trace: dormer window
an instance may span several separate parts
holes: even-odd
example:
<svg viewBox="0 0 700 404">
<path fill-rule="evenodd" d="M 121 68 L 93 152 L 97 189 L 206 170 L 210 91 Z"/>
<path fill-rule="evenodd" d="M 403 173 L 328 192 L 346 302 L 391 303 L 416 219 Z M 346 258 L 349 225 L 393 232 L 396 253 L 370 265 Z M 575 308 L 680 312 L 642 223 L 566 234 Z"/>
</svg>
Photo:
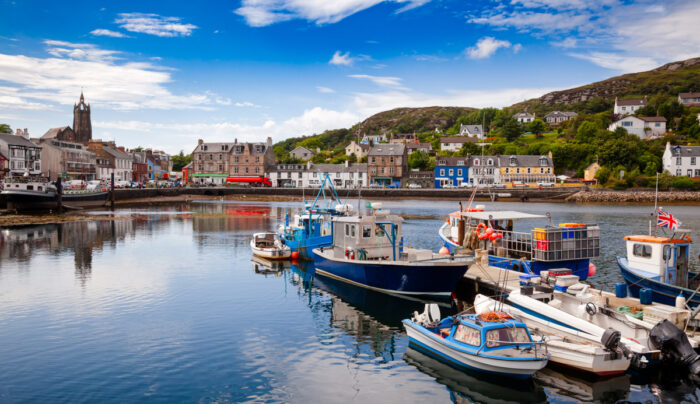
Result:
<svg viewBox="0 0 700 404">
<path fill-rule="evenodd" d="M 488 166 L 492 166 L 493 165 L 493 161 L 492 159 L 488 159 L 487 164 Z"/>
<path fill-rule="evenodd" d="M 474 165 L 477 166 L 480 164 L 479 159 L 474 159 Z"/>
<path fill-rule="evenodd" d="M 460 166 L 464 166 L 465 164 L 466 163 L 462 160 L 461 160 L 457 162 L 457 165 Z"/>
<path fill-rule="evenodd" d="M 510 160 L 510 166 L 517 166 L 517 158 L 515 156 L 511 156 L 509 160 Z"/>
<path fill-rule="evenodd" d="M 548 165 L 548 159 L 546 157 L 542 156 L 540 159 L 540 166 L 544 167 Z"/>
</svg>

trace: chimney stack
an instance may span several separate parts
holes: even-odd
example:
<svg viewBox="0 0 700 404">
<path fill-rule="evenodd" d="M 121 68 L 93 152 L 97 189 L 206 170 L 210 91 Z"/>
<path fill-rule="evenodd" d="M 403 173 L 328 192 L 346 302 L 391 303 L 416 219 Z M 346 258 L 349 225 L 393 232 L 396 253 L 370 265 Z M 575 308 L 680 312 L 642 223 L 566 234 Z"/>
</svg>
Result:
<svg viewBox="0 0 700 404">
<path fill-rule="evenodd" d="M 267 139 L 267 144 L 270 148 L 272 145 L 272 138 L 268 136 Z"/>
<path fill-rule="evenodd" d="M 203 139 L 198 139 L 198 146 L 203 144 Z"/>
</svg>

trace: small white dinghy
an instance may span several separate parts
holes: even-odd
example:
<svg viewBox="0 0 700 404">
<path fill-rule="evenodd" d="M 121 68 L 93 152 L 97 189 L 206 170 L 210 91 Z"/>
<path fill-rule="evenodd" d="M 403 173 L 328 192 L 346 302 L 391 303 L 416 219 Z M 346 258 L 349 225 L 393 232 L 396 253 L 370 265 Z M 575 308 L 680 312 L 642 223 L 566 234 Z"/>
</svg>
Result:
<svg viewBox="0 0 700 404">
<path fill-rule="evenodd" d="M 507 304 L 503 304 L 483 295 L 477 295 L 474 302 L 475 311 L 480 314 L 496 310 L 501 310 L 519 319 L 525 323 L 534 339 L 544 339 L 547 343 L 547 348 L 550 355 L 550 361 L 554 363 L 594 374 L 598 376 L 607 376 L 624 373 L 630 366 L 631 360 L 621 350 L 614 347 L 606 347 L 589 339 L 577 338 L 570 335 L 564 335 L 546 330 L 536 322 L 531 322 L 527 316 L 522 312 Z"/>
<path fill-rule="evenodd" d="M 278 234 L 273 232 L 265 232 L 263 233 L 255 233 L 250 243 L 253 254 L 259 257 L 275 260 L 276 259 L 288 259 L 291 255 L 291 249 L 282 242 Z"/>
</svg>

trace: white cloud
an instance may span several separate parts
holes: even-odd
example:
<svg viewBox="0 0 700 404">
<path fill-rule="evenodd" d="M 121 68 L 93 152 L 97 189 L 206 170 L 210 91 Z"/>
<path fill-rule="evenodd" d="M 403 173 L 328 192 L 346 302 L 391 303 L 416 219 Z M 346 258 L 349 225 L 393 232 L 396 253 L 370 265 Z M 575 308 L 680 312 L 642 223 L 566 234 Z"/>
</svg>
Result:
<svg viewBox="0 0 700 404">
<path fill-rule="evenodd" d="M 356 74 L 354 75 L 349 75 L 348 77 L 365 80 L 368 80 L 375 84 L 379 86 L 386 87 L 391 87 L 399 89 L 404 89 L 401 83 L 402 79 L 398 77 L 384 76 L 377 76 L 361 74 Z"/>
<path fill-rule="evenodd" d="M 321 86 L 317 86 L 316 89 L 321 93 L 326 93 L 328 94 L 335 93 L 335 89 L 334 91 L 332 88 Z"/>
<path fill-rule="evenodd" d="M 246 101 L 242 102 L 236 102 L 234 105 L 234 106 L 239 107 L 256 108 L 260 107 L 260 106 L 250 102 Z"/>
<path fill-rule="evenodd" d="M 168 37 L 187 36 L 191 35 L 192 31 L 198 27 L 192 24 L 181 23 L 182 18 L 176 17 L 168 17 L 155 14 L 145 13 L 121 13 L 115 21 L 121 27 L 126 30 L 132 32 L 148 34 L 163 37 Z"/>
<path fill-rule="evenodd" d="M 337 22 L 351 15 L 383 2 L 406 4 L 396 12 L 403 12 L 427 3 L 431 0 L 335 0 L 331 1 L 325 0 L 243 0 L 240 8 L 236 9 L 235 13 L 245 18 L 247 25 L 259 27 L 294 19 L 302 19 L 314 22 L 319 25 Z"/>
<path fill-rule="evenodd" d="M 700 56 L 700 38 L 697 34 L 697 23 L 700 12 L 700 0 L 670 0 L 659 4 L 651 1 L 625 2 L 614 0 L 585 1 L 581 0 L 512 0 L 512 7 L 484 7 L 482 11 L 468 17 L 468 22 L 490 26 L 497 29 L 513 29 L 523 32 L 530 32 L 537 36 L 548 33 L 556 33 L 566 37 L 562 42 L 552 42 L 553 46 L 565 48 L 583 48 L 572 55 L 603 67 L 624 72 L 645 70 L 672 61 Z"/>
<path fill-rule="evenodd" d="M 8 83 L 8 87 L 0 87 L 0 96 L 4 97 L 5 103 L 17 103 L 17 99 L 7 97 L 18 97 L 22 100 L 28 100 L 25 105 L 15 107 L 38 109 L 44 103 L 70 105 L 74 103 L 76 96 L 83 88 L 91 103 L 100 105 L 100 107 L 118 110 L 129 110 L 145 108 L 162 109 L 210 109 L 212 104 L 216 103 L 217 96 L 212 93 L 176 95 L 166 87 L 172 80 L 170 73 L 162 66 L 139 62 L 122 62 L 118 52 L 102 49 L 90 44 L 74 44 L 62 41 L 45 41 L 48 53 L 54 57 L 43 58 L 18 55 L 0 54 L 0 82 Z M 227 102 L 223 98 L 219 101 Z"/>
<path fill-rule="evenodd" d="M 96 29 L 90 32 L 94 37 L 95 36 L 105 36 L 119 38 L 123 38 L 128 37 L 128 36 L 122 33 L 105 29 Z"/>
<path fill-rule="evenodd" d="M 643 71 L 652 69 L 658 67 L 659 63 L 655 59 L 648 57 L 637 57 L 625 56 L 618 54 L 599 52 L 591 52 L 586 54 L 576 53 L 570 53 L 571 56 L 581 59 L 590 61 L 599 66 L 620 71 L 624 73 Z"/>
<path fill-rule="evenodd" d="M 340 51 L 336 51 L 328 63 L 332 65 L 337 65 L 350 66 L 354 64 L 355 60 L 355 59 L 350 56 L 349 52 L 344 53 L 343 55 Z"/>
<path fill-rule="evenodd" d="M 474 47 L 467 48 L 465 51 L 469 58 L 474 59 L 482 59 L 491 57 L 499 48 L 509 48 L 513 45 L 508 41 L 502 40 L 498 40 L 492 37 L 484 37 L 479 39 Z M 515 52 L 519 51 L 521 47 L 520 45 L 515 45 L 519 48 Z"/>
</svg>

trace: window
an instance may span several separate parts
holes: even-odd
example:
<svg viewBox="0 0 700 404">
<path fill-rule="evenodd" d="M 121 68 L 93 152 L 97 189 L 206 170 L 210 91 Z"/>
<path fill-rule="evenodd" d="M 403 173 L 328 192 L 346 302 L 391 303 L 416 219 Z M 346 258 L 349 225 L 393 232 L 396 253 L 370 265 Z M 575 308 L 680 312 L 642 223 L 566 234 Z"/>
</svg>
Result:
<svg viewBox="0 0 700 404">
<path fill-rule="evenodd" d="M 652 250 L 650 245 L 644 244 L 634 244 L 633 247 L 633 255 L 637 257 L 646 258 L 651 258 L 652 254 Z"/>
<path fill-rule="evenodd" d="M 213 160 L 213 154 L 212 156 L 210 153 L 209 158 L 210 161 Z"/>
<path fill-rule="evenodd" d="M 623 111 L 626 111 L 626 107 L 622 106 L 624 107 L 621 107 L 622 112 Z"/>
<path fill-rule="evenodd" d="M 462 169 L 458 169 L 457 171 L 457 175 L 460 177 L 463 176 L 463 171 Z"/>
<path fill-rule="evenodd" d="M 695 177 L 700 177 L 700 169 L 695 169 Z"/>
<path fill-rule="evenodd" d="M 677 169 L 676 172 L 676 176 L 680 176 L 682 175 L 682 171 L 681 169 Z"/>
<path fill-rule="evenodd" d="M 633 122 L 627 121 L 623 121 L 621 124 L 622 127 L 631 127 L 633 126 Z"/>
<path fill-rule="evenodd" d="M 247 167 L 245 167 L 245 173 L 248 174 L 249 172 L 249 168 Z"/>
<path fill-rule="evenodd" d="M 371 237 L 372 227 L 371 225 L 363 225 L 362 230 L 362 237 L 365 238 L 369 238 Z"/>
<path fill-rule="evenodd" d="M 481 346 L 481 334 L 479 330 L 459 324 L 456 329 L 453 338 L 457 341 L 470 345 L 475 346 Z"/>
<path fill-rule="evenodd" d="M 513 156 L 511 156 L 509 162 L 510 166 L 516 166 L 517 164 L 517 158 Z"/>
<path fill-rule="evenodd" d="M 690 165 L 696 165 L 696 157 L 691 157 L 690 161 Z"/>
<path fill-rule="evenodd" d="M 492 159 L 488 159 L 487 164 L 488 166 L 492 166 L 493 165 L 493 161 Z"/>
<path fill-rule="evenodd" d="M 444 169 L 440 169 L 440 176 L 444 176 L 445 175 L 445 171 Z"/>
<path fill-rule="evenodd" d="M 394 157 L 390 157 L 390 163 L 394 163 Z"/>
<path fill-rule="evenodd" d="M 351 226 L 350 224 L 350 236 L 351 238 L 355 238 L 356 236 L 356 227 L 353 223 Z"/>
<path fill-rule="evenodd" d="M 509 345 L 521 343 L 527 343 L 531 342 L 525 327 L 511 327 L 509 328 L 504 328 L 488 330 L 486 333 L 486 347 L 491 348 L 505 345 Z"/>
<path fill-rule="evenodd" d="M 520 168 L 516 168 L 516 173 L 519 174 L 520 172 Z"/>
<path fill-rule="evenodd" d="M 457 163 L 458 166 L 464 166 L 464 164 L 465 164 L 463 160 L 459 161 Z"/>
<path fill-rule="evenodd" d="M 527 169 L 527 173 L 530 174 L 531 173 L 531 169 L 529 166 Z"/>
<path fill-rule="evenodd" d="M 474 165 L 477 166 L 479 165 L 479 159 L 474 159 Z"/>
<path fill-rule="evenodd" d="M 372 163 L 376 163 L 376 158 L 374 157 L 372 157 L 371 161 Z"/>
<path fill-rule="evenodd" d="M 660 127 L 660 123 L 658 122 L 656 122 L 655 125 L 655 127 Z"/>
<path fill-rule="evenodd" d="M 455 175 L 454 174 L 454 170 L 453 169 L 449 169 L 448 171 L 448 175 L 451 176 Z"/>
<path fill-rule="evenodd" d="M 693 171 L 692 169 L 688 169 L 687 171 L 687 175 L 688 177 L 692 177 L 692 173 Z"/>
</svg>

